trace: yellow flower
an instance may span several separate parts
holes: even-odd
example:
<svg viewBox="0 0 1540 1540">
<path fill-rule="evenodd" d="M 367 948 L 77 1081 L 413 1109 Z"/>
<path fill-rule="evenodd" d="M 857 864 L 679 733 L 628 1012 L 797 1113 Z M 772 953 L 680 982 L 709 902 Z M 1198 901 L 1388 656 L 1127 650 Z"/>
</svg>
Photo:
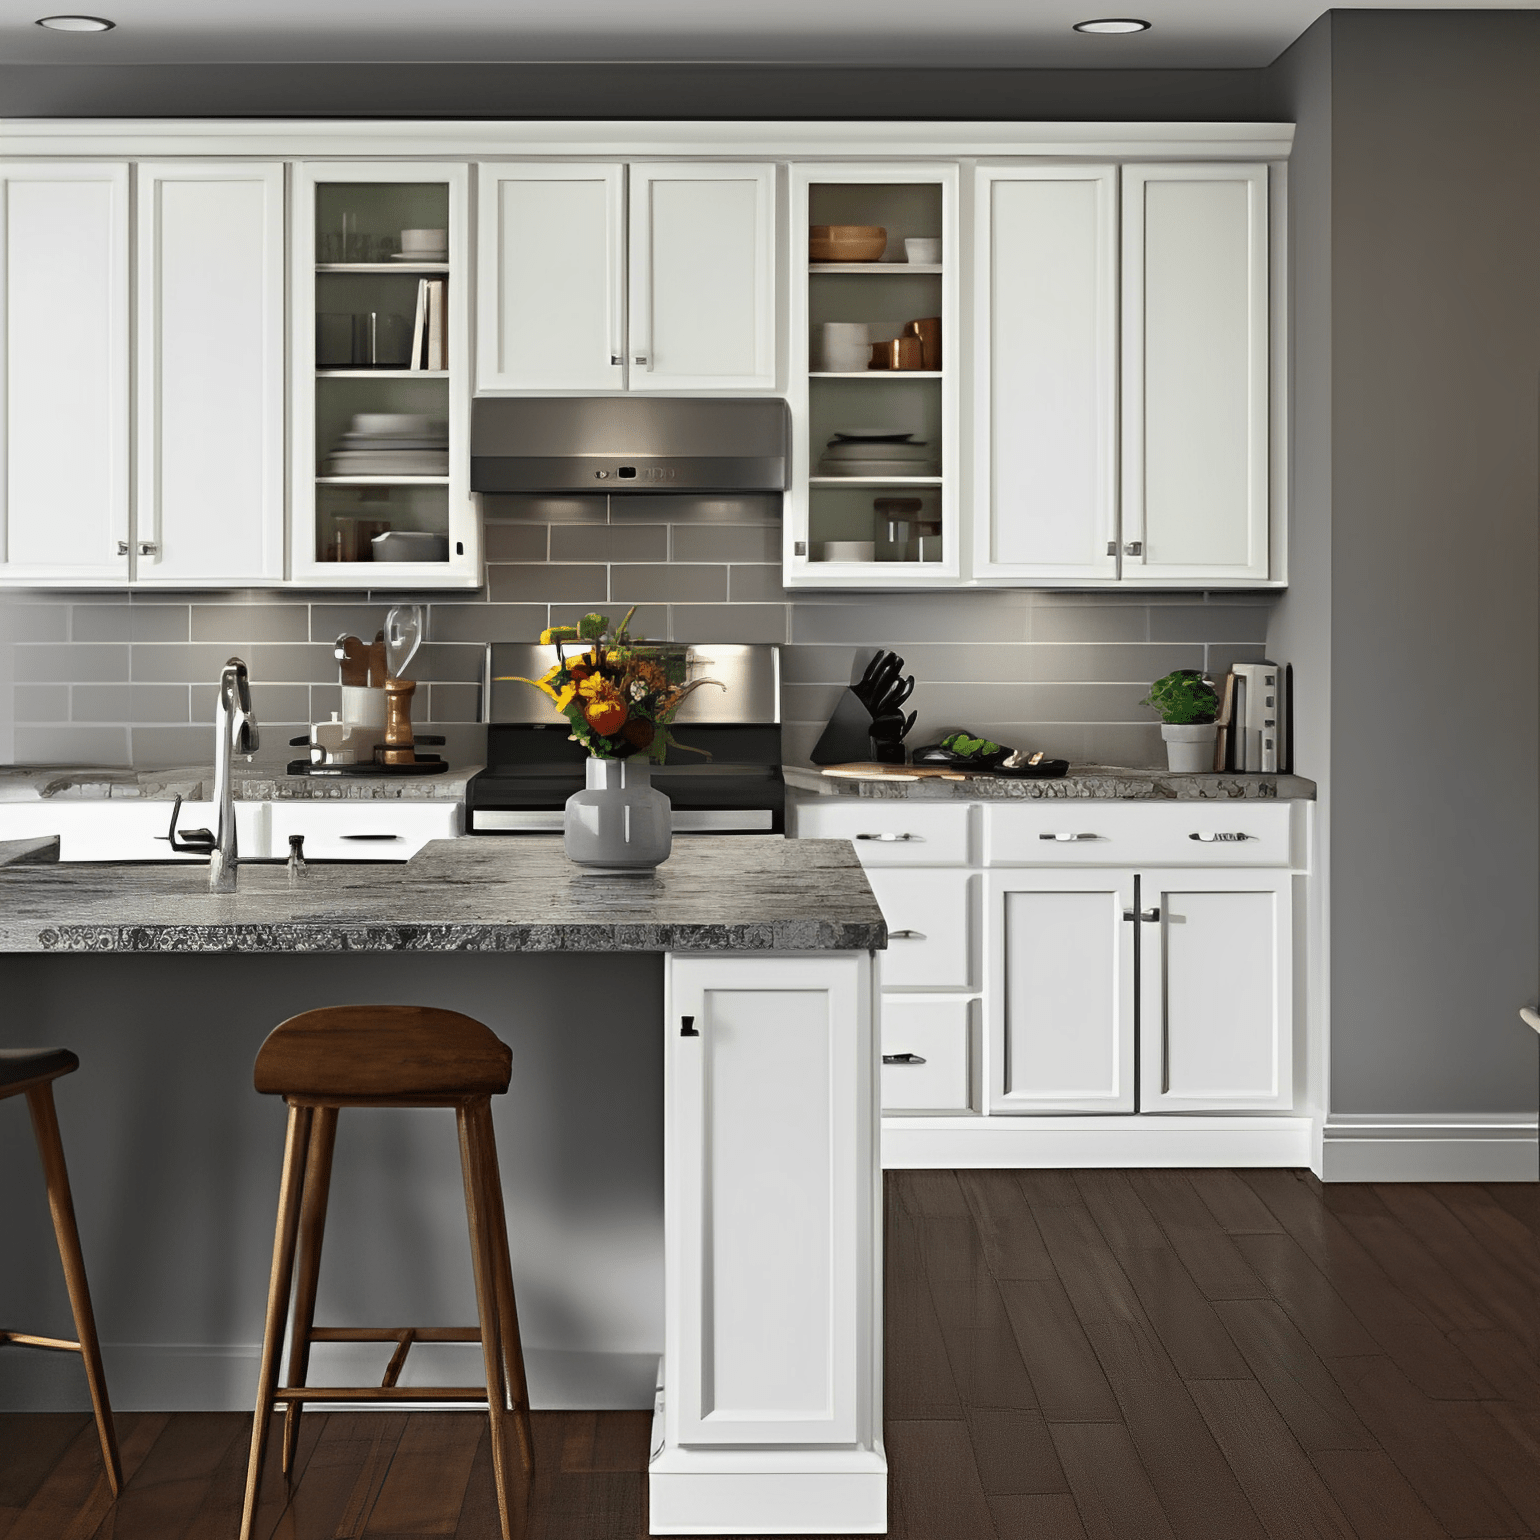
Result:
<svg viewBox="0 0 1540 1540">
<path fill-rule="evenodd" d="M 558 711 L 564 711 L 577 693 L 577 687 L 569 684 L 561 689 L 560 693 L 550 692 L 556 704 Z"/>
<path fill-rule="evenodd" d="M 583 679 L 576 687 L 578 694 L 589 700 L 596 699 L 605 684 L 602 677 L 596 674 Z"/>
</svg>

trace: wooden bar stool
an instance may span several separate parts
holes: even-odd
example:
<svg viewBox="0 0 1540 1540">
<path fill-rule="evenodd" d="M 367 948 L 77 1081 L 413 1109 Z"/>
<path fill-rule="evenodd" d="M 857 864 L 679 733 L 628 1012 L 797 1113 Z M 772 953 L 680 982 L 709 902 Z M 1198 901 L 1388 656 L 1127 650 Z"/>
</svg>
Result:
<svg viewBox="0 0 1540 1540">
<path fill-rule="evenodd" d="M 527 1506 L 515 1503 L 510 1491 L 515 1460 L 522 1472 L 526 1504 L 533 1475 L 533 1442 L 489 1097 L 509 1088 L 512 1053 L 485 1025 L 453 1011 L 405 1006 L 346 1006 L 309 1011 L 281 1023 L 265 1040 L 254 1065 L 257 1092 L 284 1096 L 289 1108 L 274 1249 L 240 1540 L 251 1537 L 274 1404 L 284 1405 L 283 1471 L 291 1475 L 304 1401 L 359 1402 L 487 1401 L 502 1538 L 512 1540 L 523 1530 Z M 469 1328 L 316 1328 L 313 1322 L 338 1110 L 347 1107 L 453 1107 L 456 1114 L 480 1326 Z M 481 1342 L 486 1387 L 403 1387 L 396 1383 L 413 1342 Z M 396 1345 L 379 1387 L 306 1387 L 311 1342 L 390 1342 Z M 279 1360 L 292 1288 L 294 1295 L 288 1384 L 278 1385 Z"/>
<path fill-rule="evenodd" d="M 74 1341 L 0 1329 L 0 1343 L 76 1352 L 82 1356 L 94 1411 L 108 1482 L 115 1498 L 122 1488 L 121 1464 L 72 1201 L 71 1191 L 52 1093 L 52 1081 L 79 1068 L 78 1056 L 65 1049 L 0 1049 L 0 1100 L 25 1092 L 44 1173 L 51 1215 L 78 1339 Z"/>
</svg>

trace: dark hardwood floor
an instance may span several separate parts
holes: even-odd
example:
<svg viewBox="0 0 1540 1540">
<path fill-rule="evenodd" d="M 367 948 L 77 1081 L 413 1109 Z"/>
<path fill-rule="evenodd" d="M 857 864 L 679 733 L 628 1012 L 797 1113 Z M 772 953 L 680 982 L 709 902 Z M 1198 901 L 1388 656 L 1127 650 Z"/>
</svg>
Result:
<svg viewBox="0 0 1540 1540">
<path fill-rule="evenodd" d="M 891 1468 L 891 1536 L 912 1540 L 1504 1540 L 1540 1534 L 1540 1380 L 1536 1352 L 1540 1185 L 1328 1186 L 1288 1171 L 893 1172 L 887 1179 L 887 1446 Z M 128 1487 L 115 1508 L 107 1499 L 90 1419 L 66 1414 L 0 1417 L 0 1540 L 229 1540 L 237 1526 L 249 1419 L 236 1414 L 123 1415 L 119 1422 Z M 485 1540 L 497 1533 L 484 1421 L 463 1413 L 307 1415 L 292 1502 L 272 1476 L 258 1529 L 264 1540 L 402 1540 L 420 1535 Z M 630 1540 L 645 1533 L 646 1413 L 536 1413 L 538 1467 L 530 1540 Z"/>
</svg>

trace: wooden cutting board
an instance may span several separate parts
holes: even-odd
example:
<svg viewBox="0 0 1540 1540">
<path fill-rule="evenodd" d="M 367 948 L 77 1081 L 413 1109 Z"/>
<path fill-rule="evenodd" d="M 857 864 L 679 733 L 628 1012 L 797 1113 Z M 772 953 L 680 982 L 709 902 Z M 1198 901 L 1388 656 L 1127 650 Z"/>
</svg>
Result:
<svg viewBox="0 0 1540 1540">
<path fill-rule="evenodd" d="M 856 762 L 822 768 L 822 775 L 837 778 L 877 779 L 912 781 L 932 778 L 955 781 L 967 781 L 971 773 L 946 767 L 883 764 L 872 762 Z"/>
</svg>

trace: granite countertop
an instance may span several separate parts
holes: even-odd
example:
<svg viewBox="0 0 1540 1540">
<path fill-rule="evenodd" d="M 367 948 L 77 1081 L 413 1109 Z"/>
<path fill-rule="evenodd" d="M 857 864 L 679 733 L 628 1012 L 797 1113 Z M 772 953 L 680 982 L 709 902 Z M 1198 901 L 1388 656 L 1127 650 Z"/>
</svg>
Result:
<svg viewBox="0 0 1540 1540">
<path fill-rule="evenodd" d="M 0 952 L 297 952 L 430 951 L 582 952 L 684 950 L 718 952 L 861 950 L 886 947 L 884 919 L 849 842 L 757 836 L 699 836 L 677 841 L 670 861 L 646 877 L 590 877 L 565 859 L 558 836 L 474 837 L 431 842 L 407 864 L 310 867 L 300 887 L 290 888 L 283 864 L 244 866 L 234 895 L 210 895 L 204 865 L 7 866 L 0 869 Z"/>
<path fill-rule="evenodd" d="M 215 775 L 210 765 L 151 770 L 84 766 L 0 766 L 0 803 L 48 800 L 171 800 L 179 795 L 188 801 L 212 801 Z M 234 775 L 234 795 L 241 801 L 323 800 L 374 801 L 463 801 L 468 780 L 482 768 L 479 764 L 453 765 L 443 773 L 424 776 L 288 776 L 277 765 L 246 765 L 237 760 Z"/>
<path fill-rule="evenodd" d="M 1031 780 L 980 774 L 962 780 L 829 777 L 812 767 L 783 766 L 787 788 L 819 795 L 886 800 L 1115 800 L 1166 801 L 1315 799 L 1316 783 L 1295 775 L 1222 773 L 1180 774 L 1163 770 L 1096 766 L 1071 767 L 1070 774 L 1058 779 Z"/>
</svg>

